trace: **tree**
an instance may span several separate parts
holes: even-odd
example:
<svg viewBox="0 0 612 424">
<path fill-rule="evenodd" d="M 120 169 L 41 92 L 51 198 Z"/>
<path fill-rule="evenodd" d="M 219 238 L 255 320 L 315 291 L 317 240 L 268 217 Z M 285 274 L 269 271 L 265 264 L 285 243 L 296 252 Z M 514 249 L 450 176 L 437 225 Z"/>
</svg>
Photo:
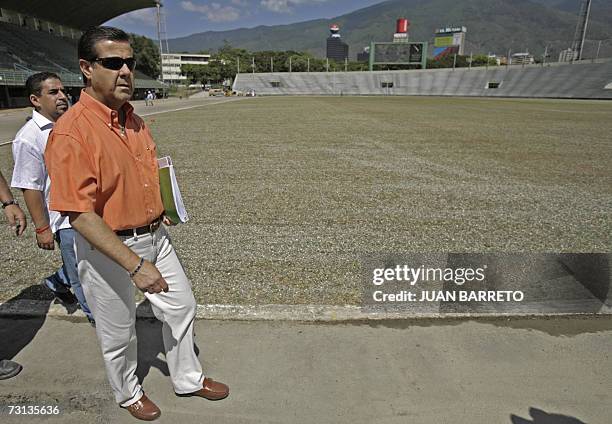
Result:
<svg viewBox="0 0 612 424">
<path fill-rule="evenodd" d="M 187 75 L 192 83 L 219 83 L 229 79 L 234 79 L 239 68 L 241 73 L 254 72 L 258 73 L 275 72 L 288 72 L 291 68 L 291 72 L 326 72 L 363 71 L 368 71 L 368 63 L 351 61 L 347 64 L 343 61 L 337 61 L 317 58 L 308 52 L 286 51 L 266 51 L 250 52 L 244 49 L 234 48 L 226 42 L 216 53 L 212 55 L 208 65 L 183 65 L 182 74 Z M 456 61 L 454 55 L 447 55 L 436 59 L 431 58 L 427 59 L 427 68 L 452 68 L 455 61 L 455 67 L 469 67 L 470 56 L 456 55 Z M 395 70 L 420 69 L 420 65 L 391 64 L 387 65 L 375 65 L 373 70 Z M 496 65 L 496 60 L 485 55 L 477 55 L 472 58 L 472 66 Z"/>
<path fill-rule="evenodd" d="M 431 58 L 427 59 L 427 69 L 444 68 L 453 68 L 453 63 L 457 68 L 461 67 L 465 67 L 469 66 L 468 60 L 469 58 L 468 56 L 460 55 L 456 55 L 456 61 L 454 54 L 448 54 L 438 58 Z"/>
<path fill-rule="evenodd" d="M 234 79 L 238 69 L 238 61 L 240 65 L 241 72 L 247 72 L 251 70 L 252 55 L 246 50 L 233 48 L 227 43 L 216 52 L 212 54 L 207 65 L 182 65 L 181 70 L 181 74 L 187 76 L 192 84 L 199 83 L 203 84 L 210 83 L 220 83 L 228 79 Z"/>
<path fill-rule="evenodd" d="M 160 59 L 159 50 L 155 43 L 149 38 L 135 34 L 130 34 L 131 39 L 131 43 L 136 61 L 136 69 L 144 74 L 153 78 L 157 78 L 160 74 Z"/>
<path fill-rule="evenodd" d="M 190 65 L 186 64 L 181 66 L 181 74 L 187 76 L 191 84 L 205 84 L 211 82 L 215 83 L 221 81 L 222 79 L 219 67 L 217 63 L 212 61 L 207 65 Z"/>
<path fill-rule="evenodd" d="M 486 55 L 482 54 L 483 55 L 477 55 L 473 56 L 472 62 L 472 66 L 497 66 L 497 63 L 496 58 L 491 58 Z"/>
</svg>

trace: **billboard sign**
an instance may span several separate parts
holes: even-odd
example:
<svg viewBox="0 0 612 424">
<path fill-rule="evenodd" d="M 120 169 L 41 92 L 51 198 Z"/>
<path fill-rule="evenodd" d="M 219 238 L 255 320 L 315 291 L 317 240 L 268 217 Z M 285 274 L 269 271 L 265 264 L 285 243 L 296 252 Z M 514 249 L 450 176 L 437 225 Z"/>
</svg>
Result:
<svg viewBox="0 0 612 424">
<path fill-rule="evenodd" d="M 464 45 L 465 41 L 466 27 L 449 27 L 437 29 L 435 32 L 433 57 L 439 59 L 445 56 L 456 54 L 463 54 Z"/>
<path fill-rule="evenodd" d="M 459 53 L 459 46 L 449 46 L 445 47 L 435 47 L 433 51 L 433 55 L 435 59 L 439 59 L 445 56 L 453 55 Z"/>
<path fill-rule="evenodd" d="M 440 28 L 435 30 L 435 34 L 446 34 L 460 32 L 467 32 L 467 28 L 464 26 L 460 26 L 462 27 L 450 27 Z"/>
<path fill-rule="evenodd" d="M 447 47 L 453 45 L 454 45 L 454 37 L 452 36 L 438 36 L 440 37 L 436 37 L 434 43 L 434 47 Z"/>
<path fill-rule="evenodd" d="M 422 44 L 416 43 L 414 44 L 410 44 L 409 53 L 409 62 L 412 63 L 421 63 L 423 59 L 423 52 L 424 48 L 423 48 Z"/>
<path fill-rule="evenodd" d="M 370 49 L 370 71 L 375 64 L 390 64 L 413 65 L 419 65 L 424 69 L 426 65 L 427 49 L 428 42 L 410 42 L 406 43 L 388 42 L 372 42 Z"/>
</svg>

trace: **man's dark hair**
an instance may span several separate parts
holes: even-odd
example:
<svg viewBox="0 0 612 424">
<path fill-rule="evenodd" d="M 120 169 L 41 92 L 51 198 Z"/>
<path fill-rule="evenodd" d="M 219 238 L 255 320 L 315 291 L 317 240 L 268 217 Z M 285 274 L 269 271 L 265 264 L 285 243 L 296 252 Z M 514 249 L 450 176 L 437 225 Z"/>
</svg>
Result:
<svg viewBox="0 0 612 424">
<path fill-rule="evenodd" d="M 128 34 L 122 30 L 118 28 L 107 26 L 94 26 L 86 30 L 79 39 L 78 48 L 78 58 L 93 62 L 97 57 L 97 53 L 95 46 L 97 42 L 106 40 L 113 41 L 130 42 L 130 38 Z M 87 85 L 87 79 L 83 73 L 81 73 L 84 85 Z"/>
<path fill-rule="evenodd" d="M 60 77 L 56 74 L 52 72 L 40 72 L 32 75 L 27 78 L 25 85 L 27 92 L 28 97 L 33 94 L 39 97 L 42 93 L 42 83 L 48 79 L 57 79 L 61 81 Z"/>
<path fill-rule="evenodd" d="M 122 30 L 118 28 L 107 26 L 96 26 L 88 29 L 81 35 L 78 45 L 78 58 L 93 62 L 97 57 L 97 53 L 95 48 L 95 44 L 100 41 L 104 41 L 108 40 L 111 41 L 130 42 L 130 38 L 128 34 Z"/>
</svg>

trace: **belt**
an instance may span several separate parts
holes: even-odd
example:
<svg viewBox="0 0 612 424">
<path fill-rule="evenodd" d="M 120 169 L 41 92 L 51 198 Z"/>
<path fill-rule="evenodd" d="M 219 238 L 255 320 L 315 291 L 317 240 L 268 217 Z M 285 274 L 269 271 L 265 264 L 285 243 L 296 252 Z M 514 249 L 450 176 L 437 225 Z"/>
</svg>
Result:
<svg viewBox="0 0 612 424">
<path fill-rule="evenodd" d="M 155 232 L 160 226 L 162 222 L 163 217 L 162 215 L 149 224 L 141 227 L 130 229 L 119 230 L 114 232 L 119 236 L 133 236 L 134 234 L 139 235 Z"/>
</svg>

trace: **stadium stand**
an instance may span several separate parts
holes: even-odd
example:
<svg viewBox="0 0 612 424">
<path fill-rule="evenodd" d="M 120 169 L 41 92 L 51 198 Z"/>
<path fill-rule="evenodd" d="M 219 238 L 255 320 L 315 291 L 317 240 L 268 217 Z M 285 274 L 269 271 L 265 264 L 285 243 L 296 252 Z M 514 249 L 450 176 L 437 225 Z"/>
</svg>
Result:
<svg viewBox="0 0 612 424">
<path fill-rule="evenodd" d="M 237 76 L 233 87 L 234 91 L 245 91 L 253 88 L 258 95 L 425 95 L 448 96 L 512 97 L 599 99 L 612 99 L 612 91 L 608 88 L 612 79 L 612 59 L 601 59 L 596 61 L 585 61 L 570 63 L 552 63 L 545 66 L 536 65 L 446 69 L 400 71 L 295 73 L 264 73 L 258 74 L 242 73 Z"/>
<path fill-rule="evenodd" d="M 75 95 L 83 84 L 77 61 L 77 42 L 82 30 L 94 25 L 99 25 L 114 17 L 124 13 L 146 7 L 154 7 L 157 3 L 153 0 L 113 0 L 101 2 L 76 0 L 48 1 L 35 0 L 26 2 L 9 0 L 0 0 L 0 108 L 25 106 L 29 105 L 23 87 L 28 76 L 38 71 L 50 71 L 58 73 L 66 87 Z M 146 89 L 162 89 L 161 83 L 139 72 L 136 72 L 136 90 L 135 97 L 139 98 Z"/>
<path fill-rule="evenodd" d="M 79 73 L 76 51 L 76 41 L 68 38 L 54 36 L 45 32 L 35 31 L 8 23 L 0 22 L 0 44 L 2 51 L 0 58 L 0 67 L 9 69 L 14 68 L 14 63 L 35 71 L 52 70 L 61 70 L 65 72 Z"/>
</svg>

